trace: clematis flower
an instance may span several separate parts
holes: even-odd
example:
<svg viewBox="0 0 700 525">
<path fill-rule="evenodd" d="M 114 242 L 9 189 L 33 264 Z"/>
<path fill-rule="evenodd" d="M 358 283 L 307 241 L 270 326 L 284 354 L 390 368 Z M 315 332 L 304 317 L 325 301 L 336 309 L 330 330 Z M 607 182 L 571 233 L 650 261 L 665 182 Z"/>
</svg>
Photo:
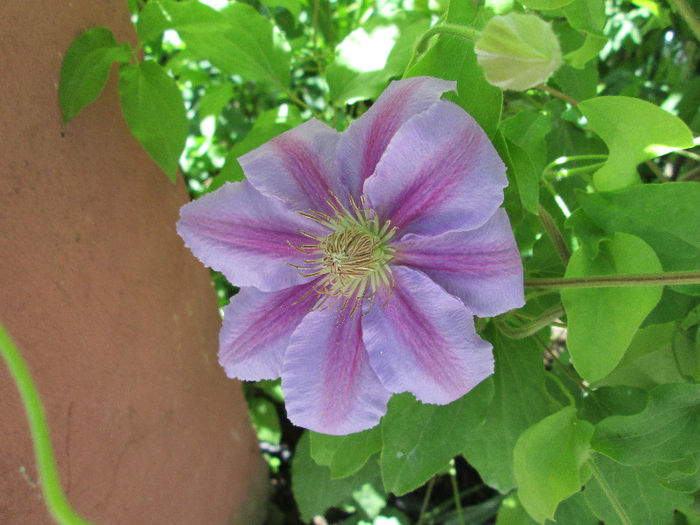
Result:
<svg viewBox="0 0 700 525">
<path fill-rule="evenodd" d="M 462 396 L 493 372 L 492 348 L 474 330 L 474 316 L 492 316 L 523 305 L 523 270 L 508 218 L 501 206 L 506 180 L 504 165 L 482 129 L 464 110 L 440 96 L 456 84 L 427 76 L 393 82 L 366 113 L 341 133 L 313 119 L 275 138 L 239 159 L 248 180 L 229 184 L 182 207 L 177 229 L 189 248 L 206 265 L 220 271 L 241 290 L 225 309 L 218 357 L 228 376 L 248 380 L 281 378 L 289 419 L 297 425 L 327 434 L 347 434 L 370 428 L 380 421 L 392 393 L 410 391 L 423 403 L 447 404 Z"/>
</svg>

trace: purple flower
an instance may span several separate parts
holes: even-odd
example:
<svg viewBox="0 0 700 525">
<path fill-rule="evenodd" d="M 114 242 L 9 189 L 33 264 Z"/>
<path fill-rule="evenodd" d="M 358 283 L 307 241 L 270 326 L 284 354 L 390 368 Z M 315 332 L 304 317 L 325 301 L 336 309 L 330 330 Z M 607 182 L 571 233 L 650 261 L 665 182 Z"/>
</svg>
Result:
<svg viewBox="0 0 700 525">
<path fill-rule="evenodd" d="M 379 423 L 391 394 L 408 391 L 425 403 L 448 404 L 466 393 L 493 372 L 492 346 L 476 335 L 472 316 L 492 316 L 523 305 L 523 271 L 506 212 L 500 208 L 507 183 L 504 165 L 478 123 L 458 106 L 439 97 L 456 84 L 427 76 L 393 82 L 368 111 L 342 134 L 313 119 L 277 137 L 239 159 L 248 180 L 227 185 L 183 207 L 177 228 L 187 245 L 204 264 L 220 271 L 241 290 L 226 307 L 218 357 L 228 376 L 249 380 L 282 378 L 288 416 L 297 425 L 327 434 L 348 434 L 369 428 Z"/>
</svg>

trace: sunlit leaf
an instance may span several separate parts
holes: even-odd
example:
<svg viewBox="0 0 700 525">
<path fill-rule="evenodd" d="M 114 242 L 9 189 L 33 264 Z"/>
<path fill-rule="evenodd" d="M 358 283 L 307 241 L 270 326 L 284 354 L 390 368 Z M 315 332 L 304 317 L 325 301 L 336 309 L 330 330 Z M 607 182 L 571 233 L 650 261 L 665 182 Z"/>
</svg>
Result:
<svg viewBox="0 0 700 525">
<path fill-rule="evenodd" d="M 141 14 L 137 28 L 141 40 L 147 41 L 157 37 L 166 29 L 174 29 L 185 43 L 187 51 L 196 59 L 208 61 L 226 73 L 240 75 L 249 80 L 270 82 L 278 88 L 284 89 L 288 86 L 290 73 L 290 57 L 289 50 L 280 34 L 274 32 L 272 24 L 252 7 L 237 1 L 219 12 L 195 0 L 180 2 L 172 0 L 154 0 L 147 3 Z"/>
<path fill-rule="evenodd" d="M 567 345 L 575 368 L 584 379 L 592 382 L 603 378 L 614 369 L 624 354 L 640 324 L 660 299 L 662 291 L 660 286 L 639 287 L 575 288 L 562 290 L 561 295 L 568 319 Z M 601 241 L 599 255 L 594 259 L 589 259 L 584 250 L 580 249 L 573 253 L 565 274 L 567 278 L 624 274 L 658 273 L 662 271 L 661 265 L 653 250 L 642 240 L 632 235 L 617 233 L 612 239 Z"/>
<path fill-rule="evenodd" d="M 87 30 L 73 41 L 66 53 L 62 63 L 59 85 L 59 100 L 64 122 L 68 122 L 74 117 L 88 104 L 96 99 L 106 84 L 112 64 L 116 62 L 126 63 L 130 60 L 131 52 L 128 44 L 120 45 L 116 40 L 111 30 L 101 27 L 94 27 Z"/>
<path fill-rule="evenodd" d="M 602 33 L 604 27 L 606 22 L 605 4 L 605 0 L 575 0 L 563 8 L 564 13 L 571 26 L 579 31 L 597 33 Z"/>
<path fill-rule="evenodd" d="M 679 118 L 648 102 L 634 98 L 619 96 L 594 97 L 580 103 L 579 108 L 588 121 L 588 126 L 604 140 L 609 149 L 609 158 L 605 165 L 594 174 L 595 185 L 600 190 L 612 190 L 626 187 L 641 182 L 635 168 L 640 163 L 678 149 L 693 147 L 693 137 L 691 131 Z"/>
<path fill-rule="evenodd" d="M 557 505 L 563 500 L 577 492 L 590 474 L 586 467 L 590 439 L 593 433 L 593 427 L 590 423 L 576 419 L 576 408 L 568 407 L 545 418 L 526 430 L 519 438 L 514 449 L 514 470 L 518 485 L 518 496 L 525 509 L 538 522 L 553 518 Z"/>
<path fill-rule="evenodd" d="M 547 10 L 560 8 L 573 2 L 575 0 L 518 0 L 521 4 L 531 9 L 542 10 Z"/>
<path fill-rule="evenodd" d="M 137 138 L 144 148 L 174 183 L 176 177 L 178 161 L 185 144 L 188 130 L 188 123 L 182 97 L 174 79 L 168 76 L 161 66 L 152 61 L 148 60 L 137 65 L 123 65 L 120 69 L 119 89 L 122 111 L 131 133 Z"/>
</svg>

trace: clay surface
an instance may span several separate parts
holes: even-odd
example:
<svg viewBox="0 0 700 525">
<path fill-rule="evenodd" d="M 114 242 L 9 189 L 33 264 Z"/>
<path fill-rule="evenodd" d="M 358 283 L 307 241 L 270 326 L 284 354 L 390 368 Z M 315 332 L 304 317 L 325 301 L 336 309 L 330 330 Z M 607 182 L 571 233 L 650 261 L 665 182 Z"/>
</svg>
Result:
<svg viewBox="0 0 700 525">
<path fill-rule="evenodd" d="M 252 432 L 239 383 L 226 378 L 216 359 L 219 325 L 216 300 L 207 271 L 194 259 L 174 230 L 179 208 L 188 199 L 182 181 L 174 187 L 129 133 L 119 110 L 115 68 L 103 94 L 68 125 L 63 125 L 56 95 L 63 52 L 84 29 L 98 25 L 114 29 L 118 41 L 135 40 L 125 0 L 28 1 L 0 3 L 0 138 L 0 319 L 22 351 L 44 402 L 64 490 L 75 509 L 94 524 L 251 524 L 260 522 L 266 499 L 267 473 Z M 4 365 L 0 361 L 0 523 L 4 525 L 41 525 L 51 523 L 36 482 L 36 469 L 27 423 L 16 391 Z"/>
</svg>

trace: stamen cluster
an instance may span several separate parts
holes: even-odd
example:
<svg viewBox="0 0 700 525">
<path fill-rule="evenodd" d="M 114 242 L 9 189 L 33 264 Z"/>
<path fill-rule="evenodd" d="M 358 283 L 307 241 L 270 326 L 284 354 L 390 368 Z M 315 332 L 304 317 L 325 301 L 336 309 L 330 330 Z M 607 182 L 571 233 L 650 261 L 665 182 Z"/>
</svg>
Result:
<svg viewBox="0 0 700 525">
<path fill-rule="evenodd" d="M 293 265 L 302 277 L 322 277 L 313 289 L 318 297 L 313 309 L 324 309 L 330 307 L 340 298 L 344 300 L 341 311 L 352 304 L 350 315 L 354 313 L 362 300 L 370 300 L 370 306 L 367 313 L 371 311 L 378 288 L 383 285 L 389 288 L 389 297 L 394 286 L 394 280 L 389 263 L 393 257 L 394 249 L 389 243 L 397 228 L 392 228 L 388 220 L 381 225 L 376 213 L 367 207 L 363 196 L 359 207 L 350 196 L 350 210 L 335 196 L 326 200 L 334 214 L 330 215 L 319 211 L 299 212 L 305 217 L 329 229 L 332 233 L 323 238 L 304 231 L 299 232 L 313 241 L 300 246 L 291 245 L 299 251 L 312 257 L 304 260 L 304 265 Z"/>
</svg>

